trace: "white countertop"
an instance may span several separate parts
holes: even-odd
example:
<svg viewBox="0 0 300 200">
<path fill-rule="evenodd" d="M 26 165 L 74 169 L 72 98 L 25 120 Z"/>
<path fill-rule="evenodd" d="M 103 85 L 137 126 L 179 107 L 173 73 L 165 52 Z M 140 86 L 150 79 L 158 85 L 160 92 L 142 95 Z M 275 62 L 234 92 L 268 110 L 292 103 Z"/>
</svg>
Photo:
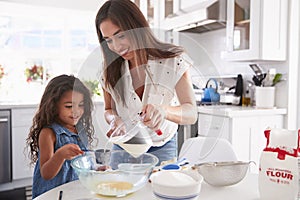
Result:
<svg viewBox="0 0 300 200">
<path fill-rule="evenodd" d="M 39 102 L 35 102 L 31 101 L 32 102 L 16 101 L 0 101 L 0 109 L 11 109 L 28 108 L 37 108 L 39 104 Z M 94 105 L 101 104 L 103 104 L 103 101 L 93 101 Z"/>
<path fill-rule="evenodd" d="M 25 108 L 37 108 L 38 104 L 39 103 L 33 102 L 0 102 L 0 109 L 10 109 Z"/>
<path fill-rule="evenodd" d="M 198 113 L 214 115 L 228 117 L 232 118 L 233 117 L 253 116 L 264 115 L 276 115 L 281 114 L 283 115 L 287 113 L 287 109 L 285 108 L 278 108 L 264 109 L 252 107 L 235 106 L 225 105 L 213 105 L 209 106 L 205 105 L 206 106 L 198 106 Z"/>
<path fill-rule="evenodd" d="M 231 117 L 253 116 L 264 115 L 272 115 L 281 114 L 283 115 L 287 113 L 287 109 L 285 108 L 260 109 L 259 108 L 251 107 L 247 107 L 228 105 L 213 105 L 209 106 L 205 105 L 206 106 L 198 106 L 198 113 L 214 115 L 220 116 Z M 0 109 L 9 109 L 28 108 L 37 108 L 38 104 L 37 102 L 0 102 Z M 96 104 L 103 104 L 103 102 L 101 101 L 97 101 L 93 103 Z"/>
<path fill-rule="evenodd" d="M 92 193 L 88 190 L 78 181 L 74 181 L 55 188 L 39 196 L 34 200 L 41 200 L 58 199 L 60 191 L 63 191 L 63 200 L 97 200 L 95 199 L 103 200 L 107 199 L 108 200 L 119 200 L 124 199 L 129 200 L 149 200 L 156 199 L 152 191 L 151 183 L 147 183 L 145 187 L 138 191 L 125 197 L 120 198 L 106 197 L 98 195 Z M 239 200 L 259 200 L 258 181 L 258 175 L 249 173 L 241 182 L 237 184 L 232 186 L 222 187 L 213 187 L 204 182 L 203 182 L 200 194 L 197 200 L 220 200 L 224 199 Z"/>
</svg>

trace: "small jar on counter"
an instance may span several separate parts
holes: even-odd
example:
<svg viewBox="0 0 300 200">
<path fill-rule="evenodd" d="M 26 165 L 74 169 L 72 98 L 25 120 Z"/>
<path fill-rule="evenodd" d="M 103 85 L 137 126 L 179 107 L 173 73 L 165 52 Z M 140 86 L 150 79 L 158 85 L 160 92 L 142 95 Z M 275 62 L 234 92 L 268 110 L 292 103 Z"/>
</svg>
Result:
<svg viewBox="0 0 300 200">
<path fill-rule="evenodd" d="M 246 91 L 242 98 L 242 106 L 251 106 L 251 98 L 249 90 L 246 90 Z"/>
<path fill-rule="evenodd" d="M 252 106 L 253 96 L 253 86 L 252 88 L 253 84 L 250 82 L 249 81 L 246 85 L 246 88 L 242 98 L 242 106 Z"/>
</svg>

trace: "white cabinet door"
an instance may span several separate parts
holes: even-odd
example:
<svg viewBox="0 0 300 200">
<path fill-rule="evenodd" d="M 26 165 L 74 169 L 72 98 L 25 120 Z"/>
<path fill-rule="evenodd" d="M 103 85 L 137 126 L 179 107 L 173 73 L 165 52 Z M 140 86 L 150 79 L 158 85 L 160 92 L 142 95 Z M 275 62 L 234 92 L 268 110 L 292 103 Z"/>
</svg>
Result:
<svg viewBox="0 0 300 200">
<path fill-rule="evenodd" d="M 235 151 L 239 160 L 248 161 L 254 161 L 257 165 L 250 165 L 250 171 L 254 173 L 258 173 L 258 170 L 260 155 L 262 151 L 266 145 L 266 140 L 264 135 L 264 131 L 269 128 L 283 128 L 283 115 L 271 115 L 269 116 L 243 117 L 232 118 L 231 128 L 232 130 L 232 144 Z"/>
<path fill-rule="evenodd" d="M 228 140 L 229 141 L 231 141 L 231 139 L 229 127 L 229 118 L 220 116 L 204 114 L 199 114 L 198 117 L 198 136 L 213 137 L 224 138 Z"/>
<path fill-rule="evenodd" d="M 25 150 L 26 144 L 26 139 L 28 135 L 30 127 L 31 127 L 34 114 L 36 110 L 36 108 L 22 108 L 20 109 L 12 109 L 12 164 L 13 180 L 19 179 L 28 178 L 33 176 L 33 169 L 34 168 L 29 165 L 30 161 L 28 157 L 28 152 L 26 148 Z"/>
<path fill-rule="evenodd" d="M 225 60 L 236 61 L 267 60 L 282 61 L 286 60 L 287 40 L 288 1 L 284 0 L 227 0 L 227 13 L 226 36 L 227 44 L 226 51 L 222 52 L 222 56 Z"/>
<path fill-rule="evenodd" d="M 283 115 L 279 114 L 274 115 L 270 115 L 235 117 L 230 117 L 220 116 L 208 114 L 199 113 L 198 118 L 198 136 L 207 137 L 218 137 L 227 139 L 231 143 L 236 153 L 239 160 L 246 161 L 254 161 L 256 165 L 250 165 L 250 171 L 254 173 L 258 173 L 258 170 L 260 155 L 262 151 L 266 145 L 266 140 L 264 135 L 264 131 L 269 128 L 283 128 Z"/>
<path fill-rule="evenodd" d="M 213 4 L 214 3 L 218 1 L 219 0 L 175 0 L 174 3 L 175 4 L 179 4 L 179 11 L 184 12 L 189 12 L 194 11 L 200 9 L 204 9 L 208 6 Z"/>
</svg>

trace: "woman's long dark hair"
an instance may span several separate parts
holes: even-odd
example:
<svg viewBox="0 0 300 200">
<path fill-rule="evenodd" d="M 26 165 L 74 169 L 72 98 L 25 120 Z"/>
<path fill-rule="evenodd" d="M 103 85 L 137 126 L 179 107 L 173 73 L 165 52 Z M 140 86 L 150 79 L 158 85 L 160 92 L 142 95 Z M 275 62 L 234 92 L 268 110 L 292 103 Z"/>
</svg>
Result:
<svg viewBox="0 0 300 200">
<path fill-rule="evenodd" d="M 124 61 L 122 57 L 110 50 L 100 30 L 100 24 L 105 20 L 109 19 L 123 31 L 126 31 L 135 50 L 135 57 L 140 64 L 146 64 L 149 59 L 170 58 L 181 54 L 184 50 L 182 47 L 160 41 L 156 38 L 151 30 L 147 21 L 138 7 L 131 0 L 107 0 L 102 6 L 98 12 L 95 21 L 96 28 L 99 42 L 103 51 L 104 61 L 104 68 L 103 72 L 104 77 L 105 87 L 114 88 L 118 92 L 122 102 L 124 103 L 124 87 L 118 87 L 124 85 L 119 81 L 122 81 L 121 76 L 121 66 Z"/>
<path fill-rule="evenodd" d="M 48 126 L 56 122 L 58 123 L 57 119 L 58 115 L 57 104 L 65 92 L 70 91 L 75 91 L 83 94 L 84 98 L 84 112 L 79 122 L 83 127 L 88 136 L 89 143 L 91 144 L 94 139 L 94 127 L 92 123 L 92 117 L 93 103 L 91 98 L 91 94 L 88 88 L 77 78 L 71 75 L 61 75 L 54 78 L 50 81 L 46 87 L 43 95 L 40 102 L 39 107 L 33 119 L 33 123 L 30 129 L 29 134 L 26 141 L 28 149 L 30 146 L 29 156 L 31 159 L 31 164 L 33 164 L 37 161 L 39 148 L 38 143 L 40 133 L 43 128 Z"/>
</svg>

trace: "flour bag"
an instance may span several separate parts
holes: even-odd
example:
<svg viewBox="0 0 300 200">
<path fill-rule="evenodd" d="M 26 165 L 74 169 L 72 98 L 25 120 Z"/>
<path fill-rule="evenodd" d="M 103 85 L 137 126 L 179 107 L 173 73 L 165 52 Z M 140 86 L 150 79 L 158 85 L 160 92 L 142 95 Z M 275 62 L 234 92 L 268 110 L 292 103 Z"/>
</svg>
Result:
<svg viewBox="0 0 300 200">
<path fill-rule="evenodd" d="M 264 132 L 267 142 L 267 143 L 265 148 L 261 154 L 259 168 L 259 188 L 260 198 L 263 200 L 296 200 L 298 193 L 298 179 L 299 181 L 298 164 L 299 140 L 300 130 L 296 131 L 289 130 L 283 129 L 271 129 Z"/>
</svg>

